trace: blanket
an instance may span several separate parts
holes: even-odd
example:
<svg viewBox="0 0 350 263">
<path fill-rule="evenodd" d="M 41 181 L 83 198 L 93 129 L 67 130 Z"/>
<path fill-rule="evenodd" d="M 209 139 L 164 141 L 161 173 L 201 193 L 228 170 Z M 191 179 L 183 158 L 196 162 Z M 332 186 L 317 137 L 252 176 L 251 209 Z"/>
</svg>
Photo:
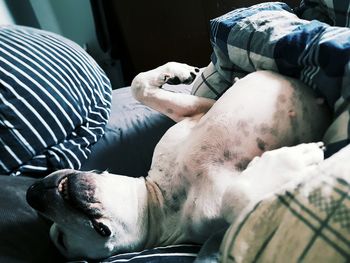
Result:
<svg viewBox="0 0 350 263">
<path fill-rule="evenodd" d="M 213 48 L 212 62 L 203 74 L 201 79 L 193 87 L 192 94 L 218 99 L 232 84 L 235 77 L 241 77 L 250 72 L 258 70 L 270 70 L 299 79 L 315 91 L 319 97 L 323 97 L 335 114 L 335 122 L 327 132 L 324 139 L 328 147 L 327 157 L 349 143 L 349 132 L 347 127 L 349 122 L 350 76 L 350 28 L 331 26 L 317 20 L 310 21 L 299 18 L 287 4 L 276 2 L 258 4 L 249 8 L 237 9 L 211 21 L 211 40 Z"/>
</svg>

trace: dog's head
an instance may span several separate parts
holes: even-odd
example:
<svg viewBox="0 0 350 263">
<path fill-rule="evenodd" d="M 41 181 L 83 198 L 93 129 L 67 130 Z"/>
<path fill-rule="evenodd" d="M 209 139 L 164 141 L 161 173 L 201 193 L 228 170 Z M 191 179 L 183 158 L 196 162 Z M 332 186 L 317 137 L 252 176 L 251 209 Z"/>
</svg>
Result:
<svg viewBox="0 0 350 263">
<path fill-rule="evenodd" d="M 50 232 L 51 239 L 63 255 L 70 259 L 89 258 L 93 259 L 106 257 L 112 254 L 127 251 L 132 251 L 143 248 L 147 233 L 147 191 L 142 180 L 123 176 L 118 176 L 106 173 L 82 172 L 71 170 L 62 170 L 53 173 L 33 184 L 27 191 L 27 200 L 30 205 L 53 222 Z"/>
</svg>

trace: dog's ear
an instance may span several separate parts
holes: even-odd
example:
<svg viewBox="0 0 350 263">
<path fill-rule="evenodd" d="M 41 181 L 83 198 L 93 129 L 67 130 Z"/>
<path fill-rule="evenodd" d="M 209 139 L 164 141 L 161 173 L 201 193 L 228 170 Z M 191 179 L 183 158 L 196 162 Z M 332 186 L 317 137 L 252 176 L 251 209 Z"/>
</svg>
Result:
<svg viewBox="0 0 350 263">
<path fill-rule="evenodd" d="M 107 225 L 102 222 L 95 220 L 97 219 L 92 219 L 92 224 L 96 232 L 102 236 L 103 237 L 107 237 L 111 235 L 111 231 L 109 227 Z"/>
</svg>

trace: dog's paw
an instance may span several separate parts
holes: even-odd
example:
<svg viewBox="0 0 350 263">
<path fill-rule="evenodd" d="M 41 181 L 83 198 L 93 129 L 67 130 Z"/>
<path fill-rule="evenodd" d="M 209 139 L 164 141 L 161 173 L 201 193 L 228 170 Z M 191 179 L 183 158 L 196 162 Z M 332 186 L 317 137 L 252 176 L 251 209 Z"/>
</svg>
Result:
<svg viewBox="0 0 350 263">
<path fill-rule="evenodd" d="M 287 169 L 296 170 L 301 170 L 307 167 L 319 164 L 321 162 L 324 160 L 324 150 L 325 148 L 322 142 L 316 143 L 307 143 L 301 144 L 291 147 L 284 147 L 273 151 L 272 155 L 275 155 L 276 161 L 277 162 L 282 165 Z"/>
<path fill-rule="evenodd" d="M 323 143 L 311 143 L 307 144 L 302 144 L 291 147 L 285 147 L 266 152 L 260 157 L 255 158 L 242 173 L 242 176 L 253 186 L 252 190 L 257 197 L 262 196 L 267 193 L 271 193 L 279 190 L 284 184 L 291 182 L 297 182 L 302 180 L 314 171 L 318 164 L 322 162 L 324 158 L 324 154 L 323 152 L 324 148 Z"/>
<path fill-rule="evenodd" d="M 165 69 L 163 73 L 162 73 L 160 77 L 163 82 L 166 83 L 173 85 L 181 84 L 181 83 L 185 84 L 189 84 L 193 82 L 199 72 L 199 68 L 190 66 L 186 64 L 174 62 L 168 62 L 168 63 L 164 65 Z"/>
<path fill-rule="evenodd" d="M 254 158 L 249 164 L 246 171 L 252 173 L 266 174 L 268 176 L 274 174 L 278 176 L 283 176 L 290 177 L 302 175 L 307 168 L 312 167 L 321 163 L 324 159 L 324 144 L 321 142 L 315 143 L 300 144 L 296 146 L 290 147 L 284 147 L 274 150 L 266 152 L 260 157 Z"/>
<path fill-rule="evenodd" d="M 300 170 L 312 165 L 316 165 L 323 161 L 324 157 L 324 144 L 321 142 L 317 143 L 307 143 L 301 144 L 291 147 L 284 147 L 274 150 L 266 152 L 261 156 L 260 161 L 263 161 L 269 164 L 269 166 L 275 166 L 280 168 L 278 169 L 293 170 Z"/>
</svg>

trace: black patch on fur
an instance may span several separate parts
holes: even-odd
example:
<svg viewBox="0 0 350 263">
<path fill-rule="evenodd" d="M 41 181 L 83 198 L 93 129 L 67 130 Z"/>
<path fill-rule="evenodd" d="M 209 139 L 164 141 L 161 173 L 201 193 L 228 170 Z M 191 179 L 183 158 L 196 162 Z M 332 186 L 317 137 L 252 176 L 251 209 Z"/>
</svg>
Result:
<svg viewBox="0 0 350 263">
<path fill-rule="evenodd" d="M 172 194 L 170 198 L 171 199 L 169 203 L 169 207 L 172 211 L 177 212 L 179 211 L 184 203 L 184 201 L 187 197 L 187 193 L 185 189 L 183 188 L 177 192 L 173 193 Z"/>
<path fill-rule="evenodd" d="M 271 127 L 270 130 L 270 134 L 276 137 L 278 137 L 279 132 L 278 131 L 277 127 Z"/>
<path fill-rule="evenodd" d="M 267 150 L 266 149 L 266 142 L 262 140 L 262 139 L 258 137 L 256 140 L 258 148 L 263 151 Z"/>
<path fill-rule="evenodd" d="M 265 124 L 267 123 L 262 123 L 262 125 L 261 123 L 257 129 L 257 132 L 262 135 L 264 135 L 268 133 L 269 133 L 270 129 L 269 125 Z"/>
<path fill-rule="evenodd" d="M 245 169 L 251 160 L 247 158 L 242 158 L 235 166 L 237 169 L 241 171 Z"/>
<path fill-rule="evenodd" d="M 206 151 L 208 148 L 208 146 L 202 145 L 201 148 L 202 151 Z"/>
<path fill-rule="evenodd" d="M 227 149 L 225 150 L 224 151 L 223 155 L 225 160 L 227 161 L 231 161 L 232 159 L 232 153 L 228 150 Z"/>
</svg>

